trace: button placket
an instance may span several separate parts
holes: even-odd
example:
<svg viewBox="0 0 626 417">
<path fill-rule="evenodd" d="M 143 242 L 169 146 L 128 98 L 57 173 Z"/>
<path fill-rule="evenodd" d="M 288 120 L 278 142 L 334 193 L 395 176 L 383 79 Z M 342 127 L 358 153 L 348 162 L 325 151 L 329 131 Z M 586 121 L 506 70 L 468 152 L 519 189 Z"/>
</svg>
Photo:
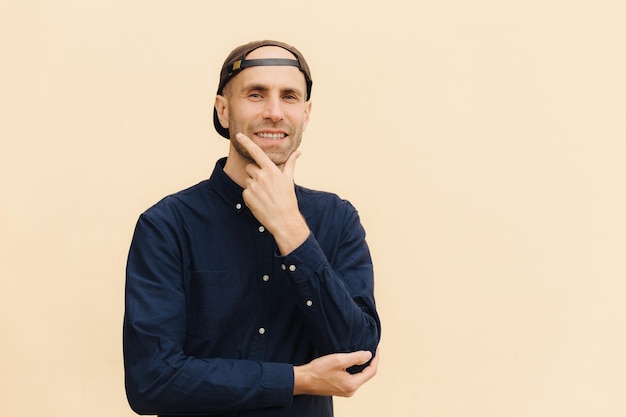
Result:
<svg viewBox="0 0 626 417">
<path fill-rule="evenodd" d="M 272 306 L 271 302 L 272 284 L 271 276 L 273 271 L 272 265 L 273 251 L 272 236 L 263 225 L 256 221 L 251 224 L 256 250 L 256 258 L 258 290 L 256 296 L 259 303 L 255 319 L 255 336 L 251 352 L 255 352 L 250 358 L 257 360 L 262 360 L 266 352 L 269 336 L 269 330 L 272 324 L 272 319 L 271 312 Z"/>
</svg>

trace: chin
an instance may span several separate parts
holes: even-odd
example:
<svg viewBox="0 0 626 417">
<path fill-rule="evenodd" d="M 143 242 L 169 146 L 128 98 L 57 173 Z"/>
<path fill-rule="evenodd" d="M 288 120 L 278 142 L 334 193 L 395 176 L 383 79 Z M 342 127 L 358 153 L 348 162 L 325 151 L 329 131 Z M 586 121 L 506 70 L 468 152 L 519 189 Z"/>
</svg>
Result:
<svg viewBox="0 0 626 417">
<path fill-rule="evenodd" d="M 274 157 L 270 157 L 271 161 L 277 166 L 281 166 L 285 164 L 288 158 L 281 157 L 279 158 Z"/>
</svg>

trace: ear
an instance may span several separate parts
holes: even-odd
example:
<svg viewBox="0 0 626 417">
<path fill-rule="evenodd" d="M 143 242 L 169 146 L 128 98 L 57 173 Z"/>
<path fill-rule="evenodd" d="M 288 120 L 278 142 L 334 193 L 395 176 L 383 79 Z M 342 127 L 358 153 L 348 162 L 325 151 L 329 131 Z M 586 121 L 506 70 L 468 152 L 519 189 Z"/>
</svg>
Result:
<svg viewBox="0 0 626 417">
<path fill-rule="evenodd" d="M 303 127 L 305 130 L 309 122 L 310 118 L 311 111 L 312 107 L 312 101 L 310 100 L 305 103 L 305 116 L 303 126 Z"/>
<path fill-rule="evenodd" d="M 217 95 L 215 101 L 215 107 L 218 118 L 222 126 L 227 129 L 229 126 L 228 102 L 226 98 L 221 95 Z"/>
</svg>

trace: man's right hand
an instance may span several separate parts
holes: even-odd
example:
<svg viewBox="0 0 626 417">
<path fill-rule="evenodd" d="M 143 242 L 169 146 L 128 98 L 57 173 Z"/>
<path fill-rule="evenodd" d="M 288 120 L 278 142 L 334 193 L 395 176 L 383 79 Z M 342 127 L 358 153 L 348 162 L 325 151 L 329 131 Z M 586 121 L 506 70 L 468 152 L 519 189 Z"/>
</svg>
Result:
<svg viewBox="0 0 626 417">
<path fill-rule="evenodd" d="M 359 373 L 351 374 L 346 371 L 350 367 L 364 364 L 371 359 L 372 354 L 368 351 L 359 351 L 348 353 L 336 353 L 320 357 L 307 364 L 299 366 L 294 366 L 294 395 L 306 394 L 310 395 L 350 397 L 366 382 L 376 375 L 378 363 L 378 354 L 374 357 L 369 365 Z"/>
</svg>

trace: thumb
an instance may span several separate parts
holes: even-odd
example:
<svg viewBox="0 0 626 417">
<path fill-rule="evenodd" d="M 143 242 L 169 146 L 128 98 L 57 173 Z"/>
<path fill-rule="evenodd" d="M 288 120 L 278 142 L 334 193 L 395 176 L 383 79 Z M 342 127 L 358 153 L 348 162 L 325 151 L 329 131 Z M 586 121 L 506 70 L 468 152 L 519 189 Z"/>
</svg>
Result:
<svg viewBox="0 0 626 417">
<path fill-rule="evenodd" d="M 299 157 L 300 157 L 301 153 L 300 151 L 294 151 L 289 157 L 283 166 L 282 170 L 283 174 L 284 174 L 290 178 L 293 179 L 294 175 L 296 162 Z"/>
</svg>

